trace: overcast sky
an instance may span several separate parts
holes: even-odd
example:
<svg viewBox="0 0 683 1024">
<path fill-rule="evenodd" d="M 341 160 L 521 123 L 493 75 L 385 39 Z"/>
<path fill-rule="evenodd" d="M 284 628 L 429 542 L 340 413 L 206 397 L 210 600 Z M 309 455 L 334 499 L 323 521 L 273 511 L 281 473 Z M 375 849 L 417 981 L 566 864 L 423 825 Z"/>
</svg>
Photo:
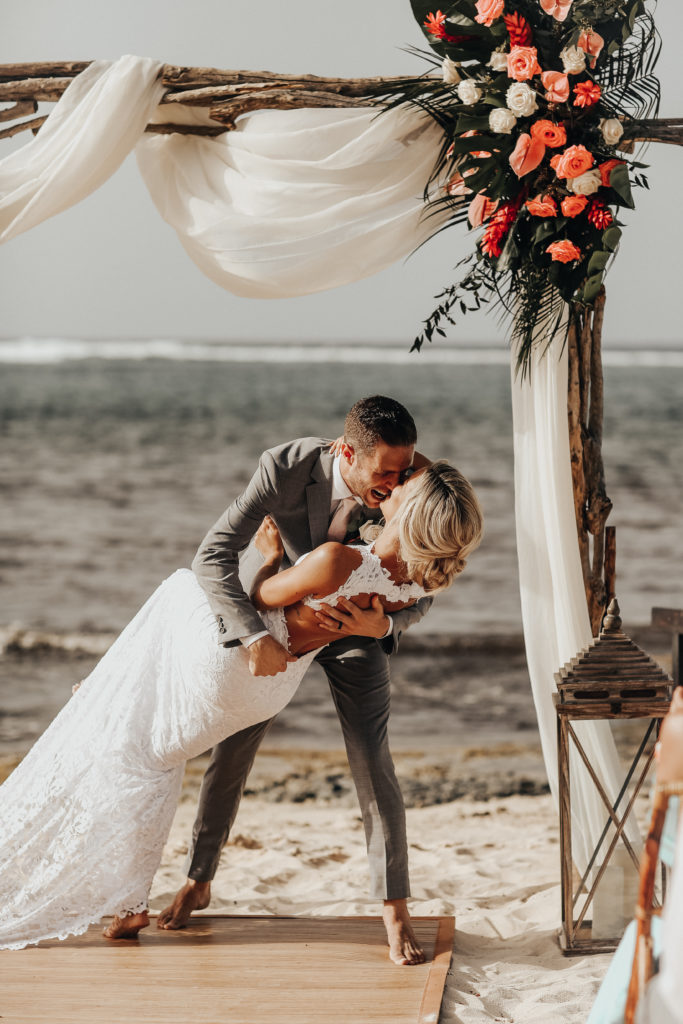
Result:
<svg viewBox="0 0 683 1024">
<path fill-rule="evenodd" d="M 157 214 L 131 156 L 113 178 L 87 200 L 0 248 L 2 303 L 1 337 L 172 337 L 229 340 L 354 339 L 410 341 L 433 306 L 433 294 L 456 278 L 452 267 L 473 245 L 464 228 L 449 229 L 411 258 L 365 281 L 323 294 L 288 300 L 253 300 L 235 297 L 206 279 L 185 254 L 173 231 Z M 227 0 L 198 0 L 183 4 L 168 0 L 60 0 L 20 0 L 4 23 L 0 43 L 0 62 L 111 58 L 130 52 L 180 64 L 338 75 L 412 74 L 423 67 L 401 48 L 423 43 L 407 0 L 346 0 L 342 5 L 323 0 L 261 0 L 253 5 Z M 651 191 L 636 190 L 637 211 L 627 215 L 621 250 L 607 280 L 608 296 L 605 338 L 608 346 L 680 341 L 680 186 L 683 152 L 679 147 L 652 145 L 648 154 Z M 683 33 L 683 4 L 667 0 L 659 5 L 656 19 L 665 44 L 659 66 L 663 94 L 662 117 L 683 113 L 679 44 Z M 459 328 L 457 342 L 503 341 L 494 317 L 472 313 Z M 0 157 L 18 143 L 0 142 Z"/>
</svg>

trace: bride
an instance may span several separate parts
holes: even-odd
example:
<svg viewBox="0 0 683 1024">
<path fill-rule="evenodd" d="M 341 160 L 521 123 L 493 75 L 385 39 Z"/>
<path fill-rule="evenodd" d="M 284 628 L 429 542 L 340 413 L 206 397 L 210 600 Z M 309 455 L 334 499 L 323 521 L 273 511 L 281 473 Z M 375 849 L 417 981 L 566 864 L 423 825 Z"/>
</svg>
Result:
<svg viewBox="0 0 683 1024">
<path fill-rule="evenodd" d="M 132 937 L 148 923 L 147 899 L 179 798 L 185 760 L 199 755 L 229 735 L 276 715 L 293 695 L 317 650 L 331 640 L 323 635 L 316 611 L 323 603 L 342 606 L 346 599 L 366 608 L 377 594 L 388 614 L 449 586 L 481 539 L 482 519 L 476 496 L 466 478 L 444 461 L 421 467 L 380 506 L 387 526 L 370 547 L 325 543 L 280 573 L 283 550 L 277 527 L 269 516 L 263 521 L 254 540 L 265 561 L 254 582 L 251 598 L 269 630 L 297 658 L 276 676 L 252 676 L 245 647 L 220 647 L 215 617 L 192 571 L 180 570 L 164 581 L 126 628 L 0 790 L 0 948 L 16 949 L 47 939 L 79 934 L 106 915 L 115 917 L 104 933 L 108 938 Z"/>
</svg>

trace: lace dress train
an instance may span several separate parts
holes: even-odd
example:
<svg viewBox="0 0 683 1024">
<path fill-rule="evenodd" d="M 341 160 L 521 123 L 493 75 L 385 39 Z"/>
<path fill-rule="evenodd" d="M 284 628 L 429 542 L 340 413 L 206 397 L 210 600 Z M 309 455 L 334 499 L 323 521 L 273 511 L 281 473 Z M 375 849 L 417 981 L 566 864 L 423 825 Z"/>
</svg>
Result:
<svg viewBox="0 0 683 1024">
<path fill-rule="evenodd" d="M 232 733 L 274 716 L 291 698 L 316 652 L 305 655 L 275 677 L 252 677 L 244 647 L 221 648 L 215 618 L 193 573 L 180 569 L 157 589 L 0 789 L 0 948 L 17 948 L 46 939 L 81 933 L 104 916 L 142 911 L 170 829 L 180 791 L 185 760 L 202 753 Z M 282 611 L 264 615 L 270 631 L 286 644 L 287 632 Z"/>
</svg>

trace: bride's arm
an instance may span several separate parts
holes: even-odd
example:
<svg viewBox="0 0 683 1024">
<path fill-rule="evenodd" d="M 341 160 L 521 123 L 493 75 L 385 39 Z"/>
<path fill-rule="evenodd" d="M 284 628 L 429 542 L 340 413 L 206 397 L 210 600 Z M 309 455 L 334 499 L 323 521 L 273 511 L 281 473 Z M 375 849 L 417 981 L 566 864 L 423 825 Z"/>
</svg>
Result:
<svg viewBox="0 0 683 1024">
<path fill-rule="evenodd" d="M 362 561 L 360 553 L 335 542 L 327 542 L 315 549 L 297 564 L 279 573 L 283 551 L 277 527 L 270 517 L 266 517 L 255 537 L 255 544 L 264 556 L 264 563 L 255 576 L 251 592 L 251 599 L 257 609 L 262 610 L 288 606 L 311 594 L 322 595 L 334 593 L 348 577 L 351 572 Z"/>
</svg>

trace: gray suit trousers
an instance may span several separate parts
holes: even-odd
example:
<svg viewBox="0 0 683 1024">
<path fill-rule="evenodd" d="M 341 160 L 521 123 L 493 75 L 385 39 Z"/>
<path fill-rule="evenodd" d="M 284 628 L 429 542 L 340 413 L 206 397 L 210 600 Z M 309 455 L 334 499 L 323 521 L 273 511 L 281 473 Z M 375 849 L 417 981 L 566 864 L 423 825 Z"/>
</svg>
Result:
<svg viewBox="0 0 683 1024">
<path fill-rule="evenodd" d="M 323 648 L 316 659 L 326 672 L 342 728 L 347 754 L 363 817 L 371 877 L 371 896 L 380 899 L 397 899 L 409 896 L 405 810 L 388 744 L 388 723 L 390 707 L 390 682 L 388 657 L 378 642 L 370 638 L 348 637 Z M 209 881 L 214 877 L 222 849 L 228 838 L 256 752 L 270 724 L 269 720 L 234 734 L 215 747 L 201 787 L 199 806 L 186 866 L 187 877 L 200 881 Z"/>
</svg>

